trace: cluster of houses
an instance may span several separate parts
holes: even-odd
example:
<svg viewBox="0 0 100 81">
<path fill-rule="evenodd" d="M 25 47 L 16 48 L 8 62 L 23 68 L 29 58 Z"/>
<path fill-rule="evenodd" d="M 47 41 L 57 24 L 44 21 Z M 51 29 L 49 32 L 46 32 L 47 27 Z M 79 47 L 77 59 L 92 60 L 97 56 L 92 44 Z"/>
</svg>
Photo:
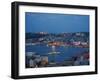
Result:
<svg viewBox="0 0 100 81">
<path fill-rule="evenodd" d="M 89 52 L 85 52 L 76 56 L 74 56 L 69 59 L 67 59 L 60 63 L 56 62 L 49 62 L 48 56 L 43 56 L 37 55 L 31 52 L 28 52 L 28 56 L 26 56 L 26 68 L 31 68 L 44 67 L 48 67 L 61 66 L 76 66 L 85 65 L 89 65 Z"/>
<path fill-rule="evenodd" d="M 82 55 L 76 56 L 76 58 L 74 62 L 75 67 L 77 65 L 89 65 L 89 53 L 87 52 L 83 53 Z"/>
<path fill-rule="evenodd" d="M 87 47 L 89 47 L 89 43 L 87 42 L 77 41 L 75 41 L 71 43 L 75 46 Z"/>
<path fill-rule="evenodd" d="M 34 34 L 33 32 L 32 36 L 34 37 L 26 38 L 26 39 L 26 45 L 30 45 L 43 44 L 51 45 L 60 46 L 66 46 L 70 45 L 71 47 L 71 45 L 75 46 L 88 47 L 89 47 L 89 34 L 88 36 L 89 33 L 84 32 L 86 33 L 67 33 L 55 34 L 51 34 L 43 32 L 38 32 L 40 33 L 36 33 Z M 27 34 L 26 33 L 26 37 L 28 37 L 27 35 L 29 35 L 31 34 Z"/>
<path fill-rule="evenodd" d="M 48 63 L 48 56 L 41 56 L 33 52 L 27 52 L 26 57 L 26 68 L 30 68 L 41 67 L 45 67 Z"/>
</svg>

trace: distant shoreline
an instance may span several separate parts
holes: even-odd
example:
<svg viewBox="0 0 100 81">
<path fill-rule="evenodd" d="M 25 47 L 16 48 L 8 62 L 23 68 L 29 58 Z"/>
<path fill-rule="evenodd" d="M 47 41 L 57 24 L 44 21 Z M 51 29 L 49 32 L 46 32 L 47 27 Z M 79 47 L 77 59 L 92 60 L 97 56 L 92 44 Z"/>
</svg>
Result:
<svg viewBox="0 0 100 81">
<path fill-rule="evenodd" d="M 84 46 L 80 45 L 74 46 L 76 45 L 60 45 L 55 47 L 61 47 L 59 46 L 66 47 L 74 47 L 85 48 L 89 48 L 89 46 Z M 34 46 L 35 45 L 39 45 L 41 43 L 27 43 L 24 45 L 28 46 L 33 45 Z M 52 45 L 44 44 L 49 47 L 50 46 Z"/>
</svg>

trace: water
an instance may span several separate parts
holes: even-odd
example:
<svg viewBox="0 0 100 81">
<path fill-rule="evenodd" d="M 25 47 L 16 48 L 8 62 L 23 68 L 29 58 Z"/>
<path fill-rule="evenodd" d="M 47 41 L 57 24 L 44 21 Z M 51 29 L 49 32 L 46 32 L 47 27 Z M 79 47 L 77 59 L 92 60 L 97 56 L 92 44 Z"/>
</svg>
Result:
<svg viewBox="0 0 100 81">
<path fill-rule="evenodd" d="M 44 44 L 40 45 L 42 44 L 37 44 L 39 45 L 26 45 L 26 52 L 34 52 L 38 54 L 39 55 L 44 56 L 44 55 L 48 56 L 48 60 L 51 61 L 53 60 L 57 62 L 61 62 L 68 59 L 73 56 L 77 56 L 77 55 L 81 54 L 89 49 L 90 48 L 83 48 L 79 47 L 81 48 L 77 47 L 65 47 L 63 46 L 55 47 L 55 51 L 58 52 L 60 52 L 54 56 L 50 54 L 48 54 L 52 52 L 52 47 L 51 46 L 47 46 Z"/>
</svg>

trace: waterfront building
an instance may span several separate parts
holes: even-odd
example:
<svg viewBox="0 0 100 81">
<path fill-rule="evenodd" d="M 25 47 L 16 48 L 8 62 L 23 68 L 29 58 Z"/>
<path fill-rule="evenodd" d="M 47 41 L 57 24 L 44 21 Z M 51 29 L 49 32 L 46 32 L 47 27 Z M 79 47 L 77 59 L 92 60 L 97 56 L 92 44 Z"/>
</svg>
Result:
<svg viewBox="0 0 100 81">
<path fill-rule="evenodd" d="M 81 45 L 85 45 L 84 46 L 88 45 L 87 42 L 81 42 Z"/>
<path fill-rule="evenodd" d="M 74 45 L 78 46 L 79 45 L 82 43 L 79 41 L 74 41 L 73 44 Z"/>
<path fill-rule="evenodd" d="M 29 67 L 34 68 L 32 67 L 36 67 L 36 64 L 34 60 L 30 59 L 29 62 Z"/>
<path fill-rule="evenodd" d="M 48 56 L 42 56 L 41 59 L 41 67 L 47 66 L 48 64 Z"/>
</svg>

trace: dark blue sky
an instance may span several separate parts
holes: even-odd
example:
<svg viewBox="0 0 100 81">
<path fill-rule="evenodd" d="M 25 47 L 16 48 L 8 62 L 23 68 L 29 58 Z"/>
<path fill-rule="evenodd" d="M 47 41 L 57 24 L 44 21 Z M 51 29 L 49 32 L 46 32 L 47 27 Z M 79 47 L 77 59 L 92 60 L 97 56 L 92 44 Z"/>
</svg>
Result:
<svg viewBox="0 0 100 81">
<path fill-rule="evenodd" d="M 36 13 L 26 12 L 25 15 L 25 20 L 26 32 L 42 32 L 55 33 L 70 32 L 89 32 L 89 16 L 87 15 L 77 15 L 65 14 L 61 14 L 45 13 Z"/>
</svg>

